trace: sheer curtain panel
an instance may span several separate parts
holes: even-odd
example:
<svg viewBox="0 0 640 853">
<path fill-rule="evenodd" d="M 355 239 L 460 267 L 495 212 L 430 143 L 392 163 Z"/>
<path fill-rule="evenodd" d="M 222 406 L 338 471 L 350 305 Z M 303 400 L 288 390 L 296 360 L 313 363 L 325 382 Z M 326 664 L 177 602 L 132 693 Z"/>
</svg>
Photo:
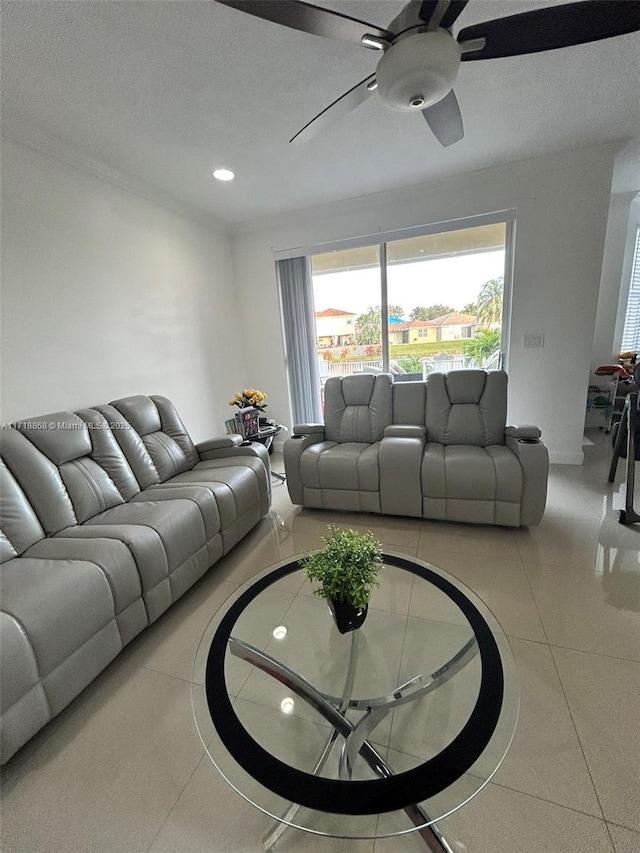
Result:
<svg viewBox="0 0 640 853">
<path fill-rule="evenodd" d="M 276 261 L 276 265 L 283 319 L 287 369 L 292 406 L 293 423 L 322 423 L 322 413 L 319 393 L 320 381 L 317 361 L 313 295 L 310 258 L 303 256 Z"/>
</svg>

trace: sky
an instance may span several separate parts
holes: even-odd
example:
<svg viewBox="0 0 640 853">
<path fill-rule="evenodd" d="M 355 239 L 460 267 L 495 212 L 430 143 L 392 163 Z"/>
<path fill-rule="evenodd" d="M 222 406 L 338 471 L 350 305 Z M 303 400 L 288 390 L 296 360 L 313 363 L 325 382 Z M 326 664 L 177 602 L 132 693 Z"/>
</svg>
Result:
<svg viewBox="0 0 640 853">
<path fill-rule="evenodd" d="M 495 251 L 406 263 L 390 266 L 388 273 L 388 304 L 403 306 L 406 319 L 414 307 L 445 304 L 459 311 L 466 303 L 475 301 L 482 286 L 486 281 L 504 275 L 504 250 Z M 321 311 L 330 308 L 353 312 L 359 314 L 381 303 L 379 269 L 367 269 L 317 275 L 313 276 L 315 311 Z"/>
</svg>

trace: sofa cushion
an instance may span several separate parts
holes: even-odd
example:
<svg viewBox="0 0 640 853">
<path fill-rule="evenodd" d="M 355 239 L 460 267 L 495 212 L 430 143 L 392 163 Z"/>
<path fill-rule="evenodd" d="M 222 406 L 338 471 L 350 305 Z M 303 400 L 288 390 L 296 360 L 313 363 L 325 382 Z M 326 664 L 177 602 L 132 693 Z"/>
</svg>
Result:
<svg viewBox="0 0 640 853">
<path fill-rule="evenodd" d="M 506 421 L 507 396 L 507 376 L 503 371 L 463 370 L 446 374 L 432 373 L 426 379 L 426 413 L 425 420 L 428 440 L 446 445 L 474 445 L 483 447 L 494 444 L 504 444 L 504 433 Z"/>
<path fill-rule="evenodd" d="M 18 620 L 8 613 L 0 612 L 0 647 L 2 651 L 0 658 L 0 682 L 2 686 L 0 693 L 0 712 L 2 716 L 2 725 L 0 729 L 0 758 L 3 763 L 15 753 L 17 749 L 45 725 L 52 716 L 38 672 L 34 652 L 27 635 Z"/>
<path fill-rule="evenodd" d="M 14 617 L 25 630 L 34 651 L 40 678 L 46 676 L 106 626 L 112 624 L 113 630 L 109 632 L 109 646 L 114 657 L 120 649 L 121 644 L 115 621 L 115 611 L 110 587 L 104 574 L 96 564 L 76 560 L 42 559 L 21 557 L 2 565 L 0 580 L 3 611 Z"/>
<path fill-rule="evenodd" d="M 369 444 L 352 442 L 346 443 L 336 443 L 327 441 L 312 445 L 303 452 L 300 462 L 300 468 L 303 486 L 305 488 L 375 492 L 379 491 L 379 462 L 380 442 Z"/>
<path fill-rule="evenodd" d="M 392 377 L 387 374 L 355 374 L 347 377 L 330 377 L 325 384 L 324 406 L 325 424 L 325 436 L 328 441 L 339 442 L 373 443 L 382 439 L 385 427 L 390 426 L 392 415 Z"/>
<path fill-rule="evenodd" d="M 92 446 L 91 453 L 91 458 L 103 468 L 115 485 L 126 502 L 136 494 L 140 492 L 140 486 L 128 461 L 117 441 L 114 433 L 121 429 L 132 431 L 131 425 L 123 419 L 116 422 L 109 422 L 97 409 L 84 409 L 75 413 L 87 423 Z"/>
<path fill-rule="evenodd" d="M 142 439 L 161 482 L 194 467 L 199 460 L 195 447 L 172 403 L 166 397 L 137 395 L 114 401 L 110 404 L 122 414 Z"/>
<path fill-rule="evenodd" d="M 92 458 L 93 446 L 88 423 L 76 415 L 59 412 L 41 416 L 34 421 L 18 421 L 15 426 L 33 445 L 57 467 L 72 503 L 77 522 L 81 523 L 101 512 L 124 502 L 124 499 L 106 470 Z M 40 424 L 41 428 L 33 428 L 33 424 Z"/>
<path fill-rule="evenodd" d="M 33 509 L 12 473 L 7 468 L 4 462 L 0 460 L 0 511 L 3 527 L 0 551 L 0 563 L 5 561 L 21 554 L 32 545 L 45 537 L 44 531 Z"/>
<path fill-rule="evenodd" d="M 522 469 L 515 456 L 507 447 L 496 445 L 485 448 L 469 445 L 443 445 L 439 443 L 426 443 L 421 469 L 422 490 L 426 516 L 452 520 L 474 520 L 479 523 L 500 524 L 519 524 L 519 509 L 522 498 L 523 482 Z"/>
<path fill-rule="evenodd" d="M 28 438 L 45 456 L 58 466 L 91 453 L 91 443 L 85 423 L 77 416 L 71 413 L 62 411 L 39 416 L 33 419 L 19 421 L 14 424 L 15 428 Z"/>
<path fill-rule="evenodd" d="M 111 590 L 116 618 L 123 645 L 127 644 L 136 635 L 149 623 L 142 598 L 142 590 L 139 572 L 133 555 L 124 542 L 111 538 L 95 539 L 61 538 L 55 537 L 41 540 L 24 553 L 24 557 L 51 560 L 70 560 L 90 563 L 96 566 L 103 572 Z"/>
<path fill-rule="evenodd" d="M 393 383 L 393 413 L 392 424 L 397 425 L 415 425 L 420 426 L 425 424 L 425 405 L 426 385 L 425 381 L 414 381 L 410 382 Z"/>
<path fill-rule="evenodd" d="M 34 510 L 41 525 L 47 535 L 51 535 L 66 527 L 77 524 L 77 520 L 71 500 L 56 465 L 35 447 L 24 434 L 13 428 L 3 428 L 2 433 L 2 456 L 7 468 L 19 483 Z"/>
</svg>

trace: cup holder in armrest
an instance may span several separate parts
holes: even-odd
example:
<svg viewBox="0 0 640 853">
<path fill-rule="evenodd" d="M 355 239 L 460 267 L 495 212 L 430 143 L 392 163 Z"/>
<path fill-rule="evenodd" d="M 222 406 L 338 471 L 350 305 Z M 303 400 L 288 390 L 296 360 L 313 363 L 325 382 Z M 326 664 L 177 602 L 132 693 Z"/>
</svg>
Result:
<svg viewBox="0 0 640 853">
<path fill-rule="evenodd" d="M 306 437 L 306 434 L 296 434 L 292 436 L 292 439 L 302 439 Z"/>
<path fill-rule="evenodd" d="M 528 444 L 539 444 L 541 440 L 537 439 L 526 438 L 517 439 L 519 443 Z"/>
</svg>

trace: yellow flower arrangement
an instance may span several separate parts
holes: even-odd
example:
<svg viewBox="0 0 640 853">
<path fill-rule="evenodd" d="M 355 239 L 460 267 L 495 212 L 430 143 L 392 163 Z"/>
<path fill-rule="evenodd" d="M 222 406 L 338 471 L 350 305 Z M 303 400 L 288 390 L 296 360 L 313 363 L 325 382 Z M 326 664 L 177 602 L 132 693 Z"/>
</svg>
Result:
<svg viewBox="0 0 640 853">
<path fill-rule="evenodd" d="M 256 389 L 245 389 L 240 392 L 236 393 L 234 399 L 229 401 L 229 406 L 236 406 L 239 408 L 253 407 L 261 411 L 265 409 L 266 405 L 265 401 L 268 396 L 263 392 Z"/>
</svg>

